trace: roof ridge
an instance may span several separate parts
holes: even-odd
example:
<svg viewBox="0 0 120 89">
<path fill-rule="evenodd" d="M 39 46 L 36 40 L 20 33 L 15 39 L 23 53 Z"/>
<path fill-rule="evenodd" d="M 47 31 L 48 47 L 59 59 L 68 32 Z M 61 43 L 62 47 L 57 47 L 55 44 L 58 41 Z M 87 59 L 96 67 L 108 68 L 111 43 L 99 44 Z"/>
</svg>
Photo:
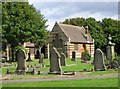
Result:
<svg viewBox="0 0 120 89">
<path fill-rule="evenodd" d="M 81 28 L 85 28 L 81 26 L 82 27 L 78 26 L 77 26 L 69 24 L 57 23 L 59 24 L 69 26 Z"/>
<path fill-rule="evenodd" d="M 85 28 L 83 27 L 71 25 L 59 23 L 56 22 L 56 24 L 61 30 L 65 35 L 67 38 L 70 38 L 69 42 L 83 42 L 87 43 L 87 41 L 85 37 Z M 92 42 L 93 44 L 92 39 L 89 39 L 88 40 L 91 44 Z M 90 35 L 90 37 L 91 37 L 91 36 Z"/>
<path fill-rule="evenodd" d="M 68 39 L 69 37 L 65 32 L 63 28 L 58 24 L 60 23 L 56 23 L 60 28 L 66 36 Z"/>
</svg>

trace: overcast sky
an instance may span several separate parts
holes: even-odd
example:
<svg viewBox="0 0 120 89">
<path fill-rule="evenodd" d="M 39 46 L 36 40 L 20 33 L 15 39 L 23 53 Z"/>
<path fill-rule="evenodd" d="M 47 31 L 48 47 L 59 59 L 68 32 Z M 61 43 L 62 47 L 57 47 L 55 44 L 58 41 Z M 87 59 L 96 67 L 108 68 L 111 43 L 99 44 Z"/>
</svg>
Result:
<svg viewBox="0 0 120 89">
<path fill-rule="evenodd" d="M 33 4 L 36 9 L 41 11 L 41 12 L 48 21 L 47 24 L 49 25 L 48 30 L 52 30 L 52 28 L 56 21 L 57 22 L 64 21 L 66 19 L 78 17 L 82 17 L 86 18 L 91 17 L 95 18 L 97 20 L 102 20 L 104 18 L 109 18 L 118 19 L 118 2 L 31 2 L 30 0 L 30 4 Z"/>
</svg>

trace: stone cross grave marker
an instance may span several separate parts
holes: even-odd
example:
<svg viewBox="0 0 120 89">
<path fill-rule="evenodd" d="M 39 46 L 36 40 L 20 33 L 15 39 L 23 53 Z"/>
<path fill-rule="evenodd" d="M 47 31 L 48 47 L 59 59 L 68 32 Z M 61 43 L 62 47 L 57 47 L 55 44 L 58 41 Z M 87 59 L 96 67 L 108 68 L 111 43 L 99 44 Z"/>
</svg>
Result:
<svg viewBox="0 0 120 89">
<path fill-rule="evenodd" d="M 105 70 L 105 69 L 104 56 L 102 51 L 100 49 L 96 49 L 95 53 L 94 54 L 94 58 L 93 63 L 95 72 L 97 70 Z"/>
<path fill-rule="evenodd" d="M 61 53 L 61 59 L 60 57 L 61 66 L 66 66 L 66 57 L 64 53 Z"/>
<path fill-rule="evenodd" d="M 115 57 L 115 50 L 114 52 L 115 48 L 114 50 L 115 43 L 113 43 L 111 42 L 112 38 L 109 34 L 108 41 L 109 41 L 106 48 L 106 57 L 111 63 Z"/>
<path fill-rule="evenodd" d="M 17 55 L 17 70 L 26 70 L 26 54 L 24 50 L 23 49 L 19 49 Z"/>
<path fill-rule="evenodd" d="M 62 72 L 60 60 L 60 56 L 61 57 L 59 53 L 55 47 L 53 47 L 50 52 L 50 73 L 56 73 L 61 74 Z"/>
</svg>

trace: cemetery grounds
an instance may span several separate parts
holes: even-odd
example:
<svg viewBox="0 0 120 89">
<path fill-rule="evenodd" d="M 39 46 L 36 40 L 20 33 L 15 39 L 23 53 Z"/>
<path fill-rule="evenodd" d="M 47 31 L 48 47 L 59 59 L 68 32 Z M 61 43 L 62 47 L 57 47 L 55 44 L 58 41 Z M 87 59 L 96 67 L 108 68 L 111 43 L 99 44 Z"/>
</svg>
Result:
<svg viewBox="0 0 120 89">
<path fill-rule="evenodd" d="M 113 69 L 104 71 L 91 71 L 92 68 L 93 70 L 93 66 L 91 64 L 93 60 L 89 61 L 86 63 L 82 63 L 80 59 L 76 59 L 76 61 L 71 61 L 71 59 L 69 58 L 67 58 L 66 61 L 67 66 L 62 66 L 62 71 L 64 71 L 64 73 L 68 73 L 68 75 L 64 75 L 48 74 L 49 70 L 49 64 L 50 64 L 48 59 L 44 59 L 44 63 L 45 65 L 44 67 L 40 67 L 39 60 L 37 59 L 34 60 L 29 62 L 26 62 L 26 65 L 29 66 L 29 71 L 32 71 L 34 67 L 37 71 L 40 71 L 40 74 L 30 75 L 32 74 L 21 75 L 13 74 L 14 71 L 15 73 L 17 63 L 16 62 L 10 63 L 2 63 L 3 68 L 2 69 L 2 75 L 1 80 L 3 81 L 2 86 L 3 87 L 118 87 L 118 77 L 114 77 L 114 76 L 118 76 L 118 70 Z M 7 69 L 9 69 L 11 73 L 12 74 L 6 74 Z M 69 73 L 73 73 L 71 72 L 76 72 L 76 75 L 69 75 Z"/>
</svg>

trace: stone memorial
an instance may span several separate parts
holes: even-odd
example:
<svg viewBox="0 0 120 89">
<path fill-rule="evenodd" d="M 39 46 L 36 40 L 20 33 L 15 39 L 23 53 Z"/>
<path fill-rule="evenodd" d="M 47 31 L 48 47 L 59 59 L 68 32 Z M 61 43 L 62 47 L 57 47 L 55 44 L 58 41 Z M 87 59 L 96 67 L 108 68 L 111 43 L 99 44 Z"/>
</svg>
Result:
<svg viewBox="0 0 120 89">
<path fill-rule="evenodd" d="M 95 71 L 100 70 L 105 70 L 106 68 L 105 69 L 104 57 L 103 53 L 100 49 L 96 49 L 95 53 L 94 54 L 94 58 L 93 62 L 94 68 Z"/>
<path fill-rule="evenodd" d="M 22 71 L 26 70 L 26 54 L 24 50 L 23 49 L 19 49 L 17 55 L 17 69 L 15 70 L 20 71 L 21 70 Z"/>
<path fill-rule="evenodd" d="M 61 66 L 66 66 L 66 57 L 64 53 L 61 53 L 61 59 L 60 57 Z"/>
<path fill-rule="evenodd" d="M 39 58 L 39 63 L 43 63 L 44 55 L 43 53 L 42 53 Z"/>
<path fill-rule="evenodd" d="M 61 64 L 60 61 L 60 57 L 61 57 L 59 53 L 55 47 L 53 47 L 50 51 L 50 73 L 62 74 Z"/>
<path fill-rule="evenodd" d="M 106 48 L 106 57 L 111 63 L 112 61 L 115 57 L 115 55 L 114 48 L 115 44 L 111 42 L 112 38 L 109 34 L 108 40 L 109 40 L 108 44 Z"/>
</svg>

